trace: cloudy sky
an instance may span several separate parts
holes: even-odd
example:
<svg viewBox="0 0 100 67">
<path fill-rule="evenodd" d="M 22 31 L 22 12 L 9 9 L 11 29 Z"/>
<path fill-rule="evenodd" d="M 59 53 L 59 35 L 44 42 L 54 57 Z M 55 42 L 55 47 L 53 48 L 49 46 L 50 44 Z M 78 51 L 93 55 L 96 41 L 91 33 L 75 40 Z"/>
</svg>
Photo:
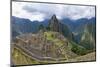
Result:
<svg viewBox="0 0 100 67">
<path fill-rule="evenodd" d="M 56 15 L 58 19 L 71 18 L 69 19 L 76 20 L 82 18 L 86 18 L 91 19 L 89 18 L 95 17 L 95 7 L 93 6 L 86 6 L 72 5 L 54 4 L 39 3 L 31 3 L 27 2 L 29 3 L 25 2 L 12 2 L 12 16 L 17 16 L 15 17 L 30 19 L 32 21 L 42 21 L 46 19 L 50 19 L 52 15 L 56 14 L 54 15 Z"/>
</svg>

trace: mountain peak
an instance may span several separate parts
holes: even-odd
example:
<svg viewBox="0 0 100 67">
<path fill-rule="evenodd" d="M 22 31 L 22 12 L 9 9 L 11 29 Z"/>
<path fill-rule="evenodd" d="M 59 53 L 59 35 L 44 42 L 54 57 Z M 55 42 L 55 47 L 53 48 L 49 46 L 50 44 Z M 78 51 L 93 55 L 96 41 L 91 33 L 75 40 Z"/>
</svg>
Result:
<svg viewBox="0 0 100 67">
<path fill-rule="evenodd" d="M 57 20 L 55 13 L 51 18 L 49 24 L 49 26 L 52 31 L 56 31 L 57 33 L 59 31 L 59 27 L 60 23 L 58 19 Z"/>
<path fill-rule="evenodd" d="M 52 19 L 57 19 L 55 13 L 52 17 Z"/>
</svg>

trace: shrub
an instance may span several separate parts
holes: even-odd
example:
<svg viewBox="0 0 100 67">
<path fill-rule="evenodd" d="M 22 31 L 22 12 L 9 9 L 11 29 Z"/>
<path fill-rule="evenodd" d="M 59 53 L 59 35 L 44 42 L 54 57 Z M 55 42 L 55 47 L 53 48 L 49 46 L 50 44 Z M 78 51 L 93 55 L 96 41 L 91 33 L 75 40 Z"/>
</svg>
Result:
<svg viewBox="0 0 100 67">
<path fill-rule="evenodd" d="M 87 52 L 88 51 L 84 48 L 78 45 L 73 45 L 71 49 L 72 51 L 78 55 L 85 55 Z"/>
</svg>

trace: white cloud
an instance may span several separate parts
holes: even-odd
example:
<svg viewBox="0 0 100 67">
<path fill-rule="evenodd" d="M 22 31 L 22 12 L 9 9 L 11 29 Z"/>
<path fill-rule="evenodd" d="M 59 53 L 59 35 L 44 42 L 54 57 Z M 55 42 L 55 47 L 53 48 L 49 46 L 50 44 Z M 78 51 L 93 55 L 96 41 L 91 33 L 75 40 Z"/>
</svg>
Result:
<svg viewBox="0 0 100 67">
<path fill-rule="evenodd" d="M 29 3 L 23 2 L 13 2 L 12 5 L 12 15 L 15 16 L 23 18 L 31 19 L 29 20 L 33 21 L 37 21 L 35 20 L 40 21 L 42 21 L 46 19 L 50 19 L 53 14 L 56 14 L 57 18 L 61 19 L 65 18 L 69 18 L 75 20 L 82 18 L 86 18 L 91 19 L 89 18 L 95 17 L 95 7 L 93 6 L 86 6 L 72 5 L 67 5 L 53 4 L 48 4 L 44 3 L 46 4 L 40 3 L 31 3 L 27 2 Z"/>
<path fill-rule="evenodd" d="M 43 20 L 44 16 L 44 15 L 38 12 L 33 12 L 35 13 L 28 12 L 25 10 L 23 10 L 23 8 L 26 4 L 27 6 L 27 3 L 25 3 L 13 2 L 12 5 L 12 15 L 17 17 L 29 19 L 32 21 L 43 21 L 44 19 Z M 28 4 L 28 5 L 29 5 L 30 4 Z"/>
</svg>

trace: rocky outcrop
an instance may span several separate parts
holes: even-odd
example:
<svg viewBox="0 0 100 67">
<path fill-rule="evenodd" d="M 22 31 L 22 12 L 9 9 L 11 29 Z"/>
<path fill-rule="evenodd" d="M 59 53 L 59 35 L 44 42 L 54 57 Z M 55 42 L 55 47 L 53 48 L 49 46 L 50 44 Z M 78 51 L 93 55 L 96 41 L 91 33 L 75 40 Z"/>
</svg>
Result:
<svg viewBox="0 0 100 67">
<path fill-rule="evenodd" d="M 95 25 L 91 23 L 87 23 L 89 24 L 86 24 L 83 32 L 81 38 L 80 45 L 81 45 L 87 49 L 90 50 L 95 50 L 95 41 L 96 43 L 95 38 Z"/>
<path fill-rule="evenodd" d="M 53 15 L 51 19 L 49 21 L 49 27 L 51 31 L 59 32 L 60 33 L 66 37 L 71 40 L 73 40 L 73 35 L 71 31 L 69 29 L 67 25 L 61 22 L 57 19 L 56 15 Z"/>
<path fill-rule="evenodd" d="M 53 15 L 49 22 L 49 26 L 51 31 L 53 31 L 60 32 L 61 28 L 60 30 L 60 22 L 56 17 L 56 15 Z"/>
</svg>

